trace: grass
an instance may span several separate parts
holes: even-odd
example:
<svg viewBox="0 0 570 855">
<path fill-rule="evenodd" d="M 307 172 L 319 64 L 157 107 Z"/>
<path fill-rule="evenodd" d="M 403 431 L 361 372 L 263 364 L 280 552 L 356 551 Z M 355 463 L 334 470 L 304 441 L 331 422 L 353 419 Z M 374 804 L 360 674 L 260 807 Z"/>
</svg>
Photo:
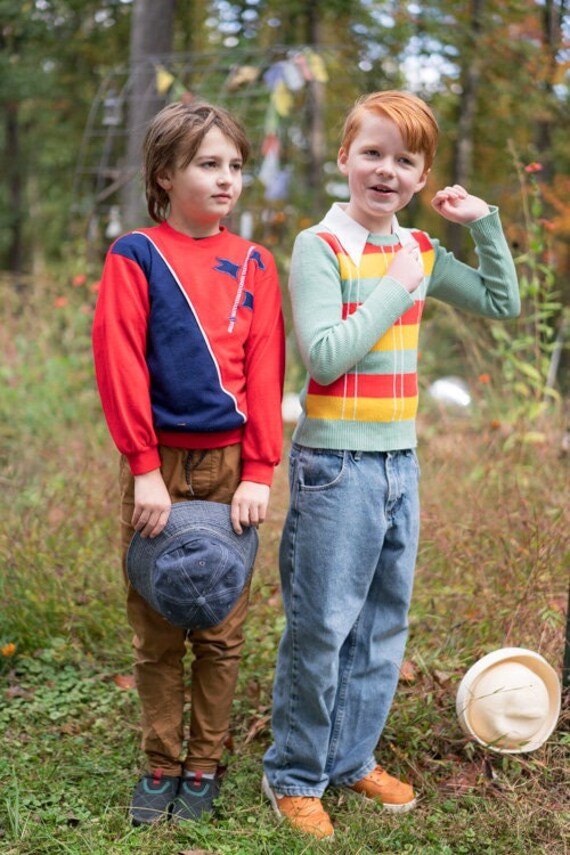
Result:
<svg viewBox="0 0 570 855">
<path fill-rule="evenodd" d="M 569 710 L 567 706 L 548 744 L 528 755 L 491 754 L 466 739 L 455 718 L 455 692 L 465 670 L 484 653 L 507 644 L 538 650 L 559 672 L 562 664 L 570 550 L 568 507 L 568 457 L 561 449 L 561 433 L 555 421 L 547 427 L 547 443 L 505 445 L 503 431 L 475 410 L 470 417 L 432 410 L 424 394 L 419 428 L 422 471 L 422 537 L 407 653 L 398 695 L 378 752 L 380 762 L 413 781 L 421 797 L 416 811 L 399 818 L 387 816 L 352 795 L 330 790 L 324 799 L 337 827 L 333 846 L 306 841 L 278 824 L 259 792 L 261 758 L 270 738 L 271 687 L 276 648 L 282 626 L 276 558 L 280 529 L 287 502 L 286 466 L 278 470 L 256 570 L 245 651 L 234 709 L 232 741 L 218 816 L 183 831 L 168 827 L 150 831 L 130 828 L 125 811 L 140 764 L 137 698 L 130 686 L 130 635 L 124 616 L 118 554 L 115 451 L 108 439 L 93 384 L 89 344 L 90 309 L 94 298 L 87 283 L 76 288 L 47 284 L 17 292 L 5 285 L 1 332 L 3 394 L 0 399 L 0 604 L 0 701 L 0 851 L 5 855 L 168 855 L 201 851 L 218 855 L 296 855 L 302 853 L 452 855 L 563 855 L 570 852 Z"/>
</svg>

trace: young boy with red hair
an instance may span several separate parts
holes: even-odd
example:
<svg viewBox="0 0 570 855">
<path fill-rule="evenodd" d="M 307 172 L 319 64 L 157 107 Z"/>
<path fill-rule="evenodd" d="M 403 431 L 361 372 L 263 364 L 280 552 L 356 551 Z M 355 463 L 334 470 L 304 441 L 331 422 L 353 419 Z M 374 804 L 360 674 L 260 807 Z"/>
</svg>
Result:
<svg viewBox="0 0 570 855">
<path fill-rule="evenodd" d="M 290 504 L 280 547 L 280 568 L 286 625 L 279 649 L 273 697 L 273 743 L 264 757 L 263 790 L 277 813 L 294 827 L 318 838 L 332 838 L 335 829 L 320 800 L 328 785 L 348 788 L 394 812 L 408 811 L 416 804 L 413 789 L 378 766 L 374 753 L 392 703 L 404 651 L 419 532 L 418 465 L 416 456 L 417 354 L 420 320 L 427 295 L 482 316 L 512 318 L 521 311 L 516 273 L 496 209 L 457 185 L 436 192 L 431 205 L 446 219 L 468 227 L 480 258 L 477 270 L 457 260 L 434 239 L 419 231 L 400 228 L 396 216 L 426 184 L 437 145 L 438 127 L 430 108 L 416 96 L 394 91 L 376 92 L 359 100 L 346 119 L 338 160 L 339 171 L 349 179 L 349 204 L 334 204 L 320 223 L 302 232 L 295 241 L 290 276 L 290 291 L 296 335 L 308 376 L 302 396 L 302 413 L 294 433 L 290 461 Z"/>
</svg>

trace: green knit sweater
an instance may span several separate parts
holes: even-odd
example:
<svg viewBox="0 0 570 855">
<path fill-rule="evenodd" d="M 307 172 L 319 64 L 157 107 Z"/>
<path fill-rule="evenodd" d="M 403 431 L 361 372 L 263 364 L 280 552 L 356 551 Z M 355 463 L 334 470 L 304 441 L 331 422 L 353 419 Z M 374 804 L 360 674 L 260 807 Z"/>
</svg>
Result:
<svg viewBox="0 0 570 855">
<path fill-rule="evenodd" d="M 342 205 L 336 203 L 320 223 L 300 233 L 294 244 L 289 285 L 298 348 L 309 375 L 301 396 L 302 412 L 292 439 L 309 447 L 366 451 L 389 451 L 416 447 L 415 421 L 418 401 L 417 358 L 420 323 L 425 300 L 428 295 L 475 314 L 493 318 L 514 318 L 521 312 L 518 285 L 514 264 L 495 207 L 488 215 L 469 224 L 479 261 L 478 270 L 460 262 L 424 232 L 400 228 L 395 218 L 391 235 L 372 235 L 347 215 Z M 419 243 L 424 267 L 424 282 L 411 295 L 399 282 L 385 274 L 395 252 L 411 239 Z"/>
</svg>

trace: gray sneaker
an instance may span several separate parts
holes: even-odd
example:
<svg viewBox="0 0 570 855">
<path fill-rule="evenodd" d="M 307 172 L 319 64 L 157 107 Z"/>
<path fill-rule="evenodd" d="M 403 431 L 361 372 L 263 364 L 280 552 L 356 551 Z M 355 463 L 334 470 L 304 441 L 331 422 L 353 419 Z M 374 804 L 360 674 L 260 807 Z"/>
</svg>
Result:
<svg viewBox="0 0 570 855">
<path fill-rule="evenodd" d="M 156 770 L 150 774 L 142 776 L 137 783 L 132 798 L 129 812 L 133 826 L 151 825 L 169 818 L 171 808 L 179 788 L 180 778 L 172 776 L 163 775 L 162 770 Z"/>
<path fill-rule="evenodd" d="M 188 774 L 181 778 L 177 795 L 172 808 L 172 821 L 178 823 L 198 820 L 205 812 L 214 813 L 214 803 L 219 794 L 222 775 L 217 771 L 213 777 L 205 777 L 203 773 L 199 771 L 194 773 Z"/>
</svg>

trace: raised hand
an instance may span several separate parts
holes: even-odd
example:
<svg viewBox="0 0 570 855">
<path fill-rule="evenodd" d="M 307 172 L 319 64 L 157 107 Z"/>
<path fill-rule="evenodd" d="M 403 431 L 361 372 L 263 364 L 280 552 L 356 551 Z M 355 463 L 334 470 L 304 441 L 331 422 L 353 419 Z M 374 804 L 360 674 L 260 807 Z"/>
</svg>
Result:
<svg viewBox="0 0 570 855">
<path fill-rule="evenodd" d="M 446 219 L 454 223 L 466 224 L 485 216 L 490 212 L 490 208 L 484 200 L 469 194 L 467 190 L 460 185 L 448 186 L 437 192 L 431 201 L 432 207 Z"/>
</svg>

